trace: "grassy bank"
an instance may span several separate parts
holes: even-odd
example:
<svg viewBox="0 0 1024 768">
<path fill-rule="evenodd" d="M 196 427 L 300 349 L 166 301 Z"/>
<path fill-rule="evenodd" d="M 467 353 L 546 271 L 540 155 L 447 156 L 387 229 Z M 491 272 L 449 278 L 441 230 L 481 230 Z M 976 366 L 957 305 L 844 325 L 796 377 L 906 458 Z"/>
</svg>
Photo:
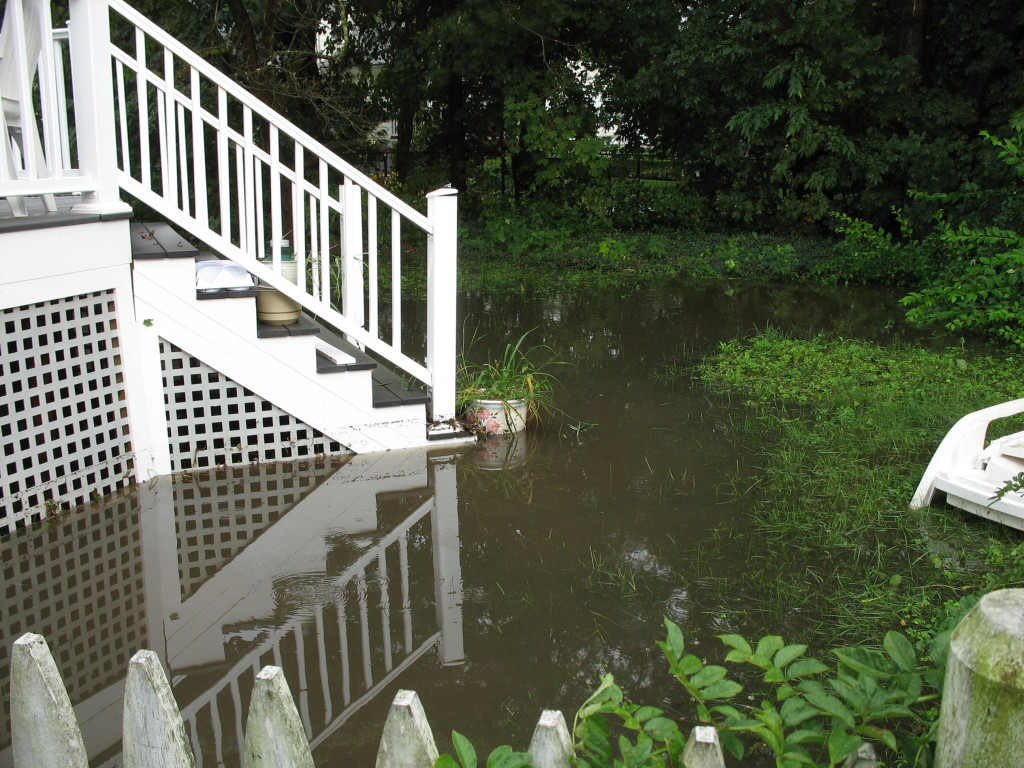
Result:
<svg viewBox="0 0 1024 768">
<path fill-rule="evenodd" d="M 907 504 L 931 454 L 951 424 L 967 412 L 1024 395 L 1019 375 L 1024 358 L 1014 355 L 991 357 L 956 348 L 938 352 L 909 348 L 890 348 L 842 339 L 793 340 L 769 330 L 752 339 L 729 341 L 695 373 L 714 394 L 734 401 L 736 415 L 725 427 L 740 441 L 758 445 L 756 465 L 736 475 L 732 492 L 750 504 L 749 526 L 724 530 L 705 548 L 703 572 L 692 587 L 710 595 L 723 625 L 752 634 L 766 631 L 807 640 L 819 646 L 877 642 L 888 629 L 902 630 L 922 648 L 940 625 L 956 619 L 979 593 L 1003 586 L 1024 584 L 1022 534 L 940 504 L 914 513 Z M 722 573 L 725 552 L 746 562 L 741 572 Z M 1023 427 L 1009 423 L 992 427 L 1006 433 Z"/>
</svg>

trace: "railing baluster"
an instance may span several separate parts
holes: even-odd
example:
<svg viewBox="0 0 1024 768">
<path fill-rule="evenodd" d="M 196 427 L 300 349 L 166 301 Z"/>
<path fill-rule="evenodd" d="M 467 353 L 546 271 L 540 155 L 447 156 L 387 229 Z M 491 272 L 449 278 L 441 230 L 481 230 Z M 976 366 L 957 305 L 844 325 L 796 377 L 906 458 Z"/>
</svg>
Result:
<svg viewBox="0 0 1024 768">
<path fill-rule="evenodd" d="M 278 263 L 280 256 L 280 242 L 282 238 L 281 205 L 281 189 L 282 179 L 280 169 L 280 150 L 278 127 L 272 124 L 269 127 L 269 152 L 270 158 L 267 166 L 270 189 L 270 226 L 271 248 L 275 261 L 275 271 L 280 270 Z M 264 230 L 261 223 L 260 231 Z"/>
<path fill-rule="evenodd" d="M 71 136 L 68 118 L 67 79 L 67 73 L 64 63 L 64 52 L 68 44 L 68 32 L 67 28 L 53 29 L 53 42 L 55 69 L 55 76 L 56 96 L 58 107 L 57 118 L 60 142 L 60 161 L 62 170 L 70 170 L 72 166 L 70 142 Z"/>
<path fill-rule="evenodd" d="M 239 247 L 244 253 L 249 253 L 250 233 L 249 211 L 250 207 L 248 200 L 249 190 L 247 180 L 252 171 L 247 171 L 247 165 L 244 148 L 241 144 L 236 144 L 235 150 L 236 172 L 236 185 L 237 225 L 239 233 Z"/>
<path fill-rule="evenodd" d="M 309 248 L 310 257 L 312 261 L 311 270 L 311 292 L 314 297 L 322 298 L 322 282 L 324 278 L 324 273 L 329 270 L 329 264 L 324 259 L 319 243 L 318 220 L 318 205 L 316 197 L 310 196 L 309 201 L 309 216 L 310 226 L 309 233 L 310 237 Z"/>
<path fill-rule="evenodd" d="M 302 145 L 296 140 L 294 150 L 294 181 L 292 187 L 292 229 L 293 249 L 300 262 L 298 266 L 298 274 L 303 276 L 307 274 L 305 262 L 307 256 L 314 259 L 313 270 L 316 269 L 315 261 L 316 253 L 307 249 L 306 224 L 304 154 Z M 304 290 L 310 290 L 307 286 L 307 282 L 303 278 L 300 282 Z M 312 290 L 313 296 L 317 295 L 315 275 Z"/>
<path fill-rule="evenodd" d="M 377 198 L 367 192 L 367 243 L 368 277 L 369 317 L 368 331 L 374 336 L 379 336 L 379 310 L 377 250 Z"/>
<path fill-rule="evenodd" d="M 179 183 L 181 199 L 180 209 L 187 214 L 194 213 L 191 209 L 190 196 L 188 150 L 188 131 L 186 123 L 184 104 L 177 102 L 176 107 L 176 123 L 178 135 Z"/>
<path fill-rule="evenodd" d="M 244 185 L 239 191 L 239 199 L 244 201 L 244 217 L 246 233 L 245 244 L 240 247 L 250 256 L 260 254 L 256 231 L 256 208 L 254 172 L 255 172 L 253 146 L 253 126 L 252 111 L 249 106 L 243 104 L 243 133 L 244 171 Z"/>
<path fill-rule="evenodd" d="M 227 100 L 227 93 L 223 88 L 217 87 L 217 141 L 219 208 L 219 212 L 221 220 L 220 232 L 222 237 L 228 240 L 232 240 L 232 215 L 231 196 L 230 149 L 227 130 L 229 126 Z"/>
<path fill-rule="evenodd" d="M 142 183 L 148 190 L 153 188 L 151 170 L 152 166 L 150 149 L 148 84 L 146 60 L 146 42 L 144 32 L 140 29 L 136 29 L 135 39 L 136 85 L 139 115 L 139 143 L 140 175 Z"/>
<path fill-rule="evenodd" d="M 116 65 L 116 75 L 120 144 L 122 168 L 126 173 L 132 173 L 131 155 L 127 111 L 127 103 L 124 74 L 124 65 L 119 60 Z"/>
<path fill-rule="evenodd" d="M 401 252 L 401 215 L 396 211 L 392 211 L 391 245 L 392 289 L 392 337 L 391 344 L 400 353 L 402 349 L 402 300 L 401 281 L 402 275 Z"/>
<path fill-rule="evenodd" d="M 194 197 L 195 204 L 194 211 L 195 218 L 204 225 L 209 225 L 208 196 L 206 165 L 205 127 L 202 115 L 201 84 L 199 71 L 190 66 L 190 83 L 192 114 L 192 138 Z"/>
<path fill-rule="evenodd" d="M 319 162 L 319 193 L 320 209 L 318 222 L 319 234 L 320 262 L 322 266 L 320 293 L 319 297 L 322 302 L 331 305 L 332 255 L 329 236 L 330 232 L 329 218 L 330 214 L 329 198 L 328 169 L 327 163 L 321 158 Z"/>
<path fill-rule="evenodd" d="M 163 117 L 166 122 L 164 126 L 164 134 L 162 144 L 167 144 L 162 159 L 163 164 L 161 170 L 164 180 L 164 196 L 174 205 L 178 205 L 179 195 L 179 181 L 177 173 L 177 162 L 178 158 L 176 120 L 176 107 L 173 94 L 174 84 L 174 62 L 172 52 L 165 48 L 163 53 L 164 69 L 162 81 L 162 97 Z"/>
</svg>

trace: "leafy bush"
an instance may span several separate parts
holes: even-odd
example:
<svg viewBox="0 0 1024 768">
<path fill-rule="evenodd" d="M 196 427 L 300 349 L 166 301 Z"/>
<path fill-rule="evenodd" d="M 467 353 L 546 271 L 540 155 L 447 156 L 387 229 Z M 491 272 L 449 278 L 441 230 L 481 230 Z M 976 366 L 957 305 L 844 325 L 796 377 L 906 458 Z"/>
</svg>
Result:
<svg viewBox="0 0 1024 768">
<path fill-rule="evenodd" d="M 782 637 L 769 635 L 752 644 L 737 634 L 718 635 L 728 650 L 724 662 L 738 665 L 744 682 L 730 678 L 728 669 L 687 653 L 680 627 L 666 618 L 666 639 L 658 644 L 667 660 L 670 674 L 680 683 L 693 707 L 696 721 L 716 727 L 723 747 L 739 760 L 754 749 L 770 752 L 777 767 L 834 766 L 855 753 L 865 741 L 883 745 L 912 764 L 926 764 L 934 734 L 928 712 L 940 691 L 950 632 L 943 633 L 933 644 L 930 664 L 921 664 L 909 639 L 897 632 L 886 633 L 881 649 L 865 647 L 836 648 L 831 653 L 837 658 L 832 667 L 808 655 L 806 644 L 786 644 Z M 679 724 L 686 719 L 658 708 L 629 701 L 611 675 L 605 675 L 595 692 L 581 706 L 573 719 L 574 763 L 578 768 L 670 768 L 681 765 L 688 734 Z M 476 768 L 476 752 L 466 738 L 455 731 L 452 740 L 458 760 L 445 753 L 436 761 L 435 768 Z M 504 745 L 494 750 L 487 761 L 488 768 L 525 768 L 531 757 Z M 897 734 L 891 724 L 900 718 L 912 721 L 915 733 Z M 754 689 L 741 697 L 752 682 Z"/>
</svg>

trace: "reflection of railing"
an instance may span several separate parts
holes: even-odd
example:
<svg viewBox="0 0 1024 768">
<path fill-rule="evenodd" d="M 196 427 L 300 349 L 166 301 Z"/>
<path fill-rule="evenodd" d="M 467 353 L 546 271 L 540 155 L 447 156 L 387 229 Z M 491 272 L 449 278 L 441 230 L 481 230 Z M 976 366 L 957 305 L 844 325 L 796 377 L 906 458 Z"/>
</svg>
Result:
<svg viewBox="0 0 1024 768">
<path fill-rule="evenodd" d="M 415 642 L 409 572 L 409 539 L 414 529 L 435 510 L 435 500 L 430 498 L 329 583 L 343 594 L 336 600 L 310 608 L 312 613 L 294 618 L 260 641 L 199 697 L 182 708 L 182 715 L 189 729 L 198 766 L 209 760 L 219 765 L 243 743 L 243 719 L 255 674 L 266 662 L 282 668 L 293 682 L 298 699 L 298 709 L 306 734 L 315 746 L 372 698 L 398 674 L 440 641 L 440 631 Z M 391 636 L 393 612 L 401 615 L 402 655 L 395 660 Z M 335 681 L 328 680 L 329 657 L 332 653 L 338 654 L 342 675 Z M 392 612 L 389 585 L 400 584 L 399 608 Z M 327 648 L 328 626 L 332 618 L 337 628 L 337 646 Z M 323 708 L 311 704 L 310 689 L 319 684 Z M 226 744 L 224 721 L 233 722 L 235 744 Z M 376 608 L 379 613 L 379 630 L 374 630 L 371 605 L 376 590 Z M 357 644 L 349 643 L 350 624 L 357 630 Z M 380 664 L 374 664 L 373 646 L 381 650 Z M 202 733 L 212 734 L 212 744 L 202 744 Z M 361 671 L 361 691 L 357 679 Z"/>
</svg>

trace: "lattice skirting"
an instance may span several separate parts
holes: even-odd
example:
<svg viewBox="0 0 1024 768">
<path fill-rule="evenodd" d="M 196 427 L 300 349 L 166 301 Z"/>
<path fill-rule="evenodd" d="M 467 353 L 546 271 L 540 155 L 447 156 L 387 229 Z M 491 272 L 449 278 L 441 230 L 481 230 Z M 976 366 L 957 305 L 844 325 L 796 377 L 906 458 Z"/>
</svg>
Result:
<svg viewBox="0 0 1024 768">
<path fill-rule="evenodd" d="M 0 353 L 0 449 L 4 455 L 0 469 L 0 536 L 41 518 L 48 512 L 69 509 L 114 492 L 134 481 L 134 465 L 113 291 L 105 291 L 2 310 L 3 335 Z"/>
<path fill-rule="evenodd" d="M 177 471 L 256 462 L 270 462 L 296 458 L 348 454 L 346 448 L 220 373 L 213 368 L 165 340 L 161 340 L 161 361 L 172 470 Z"/>
</svg>

